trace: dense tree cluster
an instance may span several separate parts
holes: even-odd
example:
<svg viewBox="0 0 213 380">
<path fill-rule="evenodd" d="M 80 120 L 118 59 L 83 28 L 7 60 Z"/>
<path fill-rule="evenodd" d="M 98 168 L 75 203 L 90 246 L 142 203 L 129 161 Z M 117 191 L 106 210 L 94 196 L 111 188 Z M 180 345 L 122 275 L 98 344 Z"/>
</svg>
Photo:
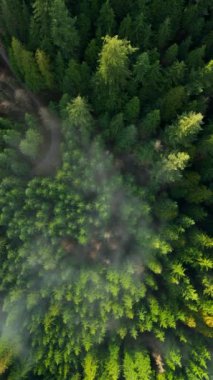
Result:
<svg viewBox="0 0 213 380">
<path fill-rule="evenodd" d="M 210 359 L 213 318 L 212 250 L 213 168 L 213 123 L 211 99 L 213 84 L 213 8 L 211 0 L 81 0 L 74 2 L 63 0 L 0 0 L 1 43 L 0 88 L 0 376 L 4 380 L 30 379 L 60 380 L 210 380 L 213 375 Z"/>
</svg>

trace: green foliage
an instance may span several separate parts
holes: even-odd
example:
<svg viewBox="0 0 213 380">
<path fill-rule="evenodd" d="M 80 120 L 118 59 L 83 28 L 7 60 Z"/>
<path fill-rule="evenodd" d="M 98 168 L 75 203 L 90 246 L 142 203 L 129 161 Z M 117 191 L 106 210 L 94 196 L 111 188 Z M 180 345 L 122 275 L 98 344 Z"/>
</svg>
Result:
<svg viewBox="0 0 213 380">
<path fill-rule="evenodd" d="M 40 147 L 42 143 L 42 137 L 40 133 L 35 129 L 29 128 L 26 132 L 25 138 L 20 142 L 20 149 L 22 153 L 32 159 L 34 159 L 37 157 L 39 150 Z"/>
<path fill-rule="evenodd" d="M 0 342 L 0 375 L 3 375 L 7 371 L 11 364 L 12 363 L 13 355 L 11 348 L 9 344 L 3 341 L 4 342 Z"/>
<path fill-rule="evenodd" d="M 209 365 L 213 322 L 212 298 L 212 207 L 213 151 L 211 98 L 213 81 L 211 1 L 143 0 L 98 0 L 71 2 L 64 0 L 0 0 L 1 43 L 0 94 L 0 297 L 0 375 L 1 379 L 86 380 L 163 380 L 211 380 L 213 371 Z"/>
<path fill-rule="evenodd" d="M 73 101 L 67 105 L 68 119 L 71 126 L 75 130 L 77 134 L 80 138 L 83 144 L 89 143 L 88 142 L 88 137 L 91 130 L 92 123 L 92 119 L 89 108 L 86 102 L 82 97 L 78 96 Z M 72 131 L 71 129 L 70 132 Z"/>
<path fill-rule="evenodd" d="M 23 77 L 25 81 L 27 86 L 32 90 L 36 92 L 37 92 L 45 87 L 44 86 L 41 75 L 39 72 L 38 65 L 37 67 L 36 61 L 33 55 L 30 51 L 27 51 L 17 39 L 14 38 L 12 39 L 11 58 L 14 63 L 14 68 L 17 69 L 18 73 Z"/>
<path fill-rule="evenodd" d="M 31 17 L 30 39 L 33 46 L 37 48 L 38 46 L 38 41 L 40 44 L 40 48 L 45 51 L 50 49 L 50 41 L 48 41 L 48 36 L 50 25 L 49 21 L 50 5 L 50 1 L 48 0 L 35 0 L 32 2 L 33 12 L 33 17 Z"/>
<path fill-rule="evenodd" d="M 146 75 L 149 71 L 150 67 L 150 63 L 149 56 L 147 52 L 143 52 L 137 59 L 137 61 L 134 69 L 135 77 L 137 81 L 143 83 L 144 79 L 145 79 Z"/>
<path fill-rule="evenodd" d="M 167 65 L 171 65 L 175 60 L 177 58 L 178 50 L 178 45 L 175 43 L 169 47 L 166 51 L 164 56 L 164 60 Z"/>
<path fill-rule="evenodd" d="M 126 108 L 126 110 L 125 115 L 128 122 L 132 122 L 136 121 L 139 115 L 140 111 L 140 101 L 138 97 L 134 97 L 127 103 Z"/>
<path fill-rule="evenodd" d="M 114 33 L 115 25 L 115 17 L 113 9 L 111 8 L 109 0 L 107 0 L 102 6 L 100 10 L 99 18 L 98 19 L 98 23 L 97 34 L 101 35 L 99 36 L 111 35 Z"/>
<path fill-rule="evenodd" d="M 104 43 L 100 55 L 99 67 L 98 72 L 104 83 L 110 87 L 114 87 L 116 88 L 121 86 L 125 84 L 130 72 L 128 67 L 129 63 L 128 56 L 137 50 L 132 47 L 129 41 L 120 39 L 116 36 L 112 37 L 106 35 L 103 40 Z"/>
<path fill-rule="evenodd" d="M 132 351 L 134 352 L 126 352 L 124 356 L 124 361 L 123 365 L 124 377 L 127 380 L 133 380 L 131 379 L 140 380 L 147 380 L 151 379 L 152 375 L 150 359 L 146 352 L 141 351 L 139 352 L 135 351 L 137 352 Z"/>
<path fill-rule="evenodd" d="M 167 121 L 174 118 L 174 117 L 178 115 L 176 114 L 181 111 L 183 105 L 186 99 L 186 95 L 185 90 L 183 86 L 179 86 L 172 88 L 165 96 L 161 103 L 161 116 L 163 120 Z"/>
<path fill-rule="evenodd" d="M 117 144 L 118 151 L 130 151 L 134 144 L 137 138 L 137 132 L 136 127 L 132 124 L 130 125 L 125 127 L 121 133 L 117 135 L 117 141 L 116 146 Z"/>
<path fill-rule="evenodd" d="M 50 38 L 52 38 L 53 42 L 57 49 L 60 49 L 62 55 L 66 58 L 71 56 L 75 50 L 79 43 L 79 39 L 77 31 L 75 25 L 75 19 L 71 18 L 65 4 L 65 0 L 54 0 L 51 2 L 50 13 L 51 26 L 50 33 Z"/>
<path fill-rule="evenodd" d="M 150 112 L 149 112 L 142 121 L 140 129 L 141 129 L 142 136 L 148 137 L 155 133 L 156 130 L 160 123 L 160 111 L 158 110 L 154 110 Z"/>
<path fill-rule="evenodd" d="M 94 380 L 96 378 L 96 374 L 98 366 L 97 361 L 92 354 L 88 353 L 85 357 L 84 362 L 84 379 L 87 380 Z"/>
<path fill-rule="evenodd" d="M 101 379 L 109 380 L 118 380 L 119 378 L 120 373 L 119 360 L 119 347 L 114 344 L 113 343 L 110 347 L 109 345 L 109 354 L 105 361 L 104 371 L 103 371 Z"/>
<path fill-rule="evenodd" d="M 179 119 L 176 125 L 170 127 L 169 130 L 169 137 L 171 141 L 171 143 L 175 145 L 180 144 L 184 146 L 186 146 L 193 141 L 196 136 L 201 129 L 202 120 L 203 118 L 202 114 L 197 114 L 193 112 L 192 112 L 187 115 L 182 115 Z"/>
<path fill-rule="evenodd" d="M 84 62 L 81 65 L 78 63 L 73 59 L 72 58 L 69 62 L 67 69 L 65 70 L 65 74 L 62 81 L 63 85 L 63 90 L 64 92 L 69 94 L 73 97 L 75 97 L 79 95 L 80 92 L 83 96 L 83 94 L 86 93 L 88 84 L 87 81 L 88 81 L 89 73 L 88 65 Z"/>
<path fill-rule="evenodd" d="M 127 16 L 123 18 L 122 22 L 120 24 L 119 32 L 119 36 L 123 38 L 130 39 L 130 37 L 132 34 L 132 23 L 133 23 L 131 18 L 129 14 L 127 14 Z"/>
<path fill-rule="evenodd" d="M 162 49 L 166 46 L 168 42 L 171 37 L 171 21 L 169 17 L 164 20 L 164 21 L 161 25 L 158 32 L 158 45 L 160 49 Z"/>
<path fill-rule="evenodd" d="M 7 37 L 8 34 L 11 37 L 15 36 L 19 39 L 26 41 L 27 39 L 27 35 L 29 32 L 29 28 L 30 12 L 28 6 L 27 1 L 23 0 L 23 1 L 6 0 L 2 0 L 0 4 L 0 13 L 1 25 L 3 25 L 2 33 Z"/>
<path fill-rule="evenodd" d="M 38 66 L 39 69 L 45 81 L 45 83 L 48 88 L 52 88 L 53 86 L 53 82 L 54 80 L 53 75 L 51 71 L 50 64 L 49 60 L 47 56 L 43 51 L 38 49 L 35 55 Z"/>
<path fill-rule="evenodd" d="M 203 78 L 205 85 L 208 90 L 208 91 L 211 95 L 213 79 L 213 61 L 212 59 L 209 63 L 204 66 L 203 71 Z"/>
<path fill-rule="evenodd" d="M 183 171 L 187 164 L 190 158 L 189 154 L 185 152 L 173 152 L 169 154 L 168 155 L 168 156 L 163 157 L 161 161 L 159 161 L 153 171 L 157 182 L 173 182 L 177 180 L 181 175 L 181 171 Z"/>
<path fill-rule="evenodd" d="M 162 195 L 157 201 L 156 208 L 156 214 L 160 219 L 165 221 L 174 219 L 178 214 L 178 208 L 177 203 L 166 197 L 167 196 Z"/>
</svg>

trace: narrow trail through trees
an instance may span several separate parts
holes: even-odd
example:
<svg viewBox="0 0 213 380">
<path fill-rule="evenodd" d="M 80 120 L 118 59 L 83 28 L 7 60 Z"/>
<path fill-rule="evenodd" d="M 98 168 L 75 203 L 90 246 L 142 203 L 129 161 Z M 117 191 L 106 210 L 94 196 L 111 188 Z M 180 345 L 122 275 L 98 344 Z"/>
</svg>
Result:
<svg viewBox="0 0 213 380">
<path fill-rule="evenodd" d="M 41 129 L 45 137 L 45 146 L 41 157 L 35 163 L 33 171 L 33 175 L 49 175 L 53 174 L 60 164 L 60 119 L 44 105 L 42 103 L 38 97 L 31 93 L 16 77 L 10 64 L 9 58 L 0 40 L 0 55 L 1 59 L 0 68 L 0 114 L 15 118 L 17 121 L 24 120 L 25 114 L 29 113 L 36 117 L 40 124 Z"/>
</svg>

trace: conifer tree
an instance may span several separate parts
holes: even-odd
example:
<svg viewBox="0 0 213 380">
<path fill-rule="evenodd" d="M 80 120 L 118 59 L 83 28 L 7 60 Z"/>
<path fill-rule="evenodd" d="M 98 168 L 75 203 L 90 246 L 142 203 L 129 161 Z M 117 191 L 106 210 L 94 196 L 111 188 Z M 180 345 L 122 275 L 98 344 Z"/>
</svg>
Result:
<svg viewBox="0 0 213 380">
<path fill-rule="evenodd" d="M 113 35 L 115 27 L 115 19 L 114 12 L 110 5 L 109 1 L 107 0 L 102 6 L 100 10 L 100 14 L 98 20 L 98 29 L 97 31 L 100 36 L 111 35 Z"/>
<path fill-rule="evenodd" d="M 77 46 L 78 46 L 79 40 L 78 34 L 75 25 L 75 19 L 71 18 L 66 7 L 64 0 L 52 0 L 50 8 L 50 19 L 49 21 L 51 26 L 50 29 L 50 35 L 54 45 L 60 50 L 62 55 L 66 58 L 71 58 Z"/>
<path fill-rule="evenodd" d="M 104 83 L 110 87 L 115 88 L 119 87 L 125 84 L 130 72 L 128 67 L 129 63 L 128 60 L 128 56 L 136 50 L 136 49 L 132 47 L 130 43 L 126 40 L 121 40 L 117 36 L 111 37 L 107 36 L 104 38 L 104 42 L 100 57 L 99 68 L 98 72 Z"/>
</svg>

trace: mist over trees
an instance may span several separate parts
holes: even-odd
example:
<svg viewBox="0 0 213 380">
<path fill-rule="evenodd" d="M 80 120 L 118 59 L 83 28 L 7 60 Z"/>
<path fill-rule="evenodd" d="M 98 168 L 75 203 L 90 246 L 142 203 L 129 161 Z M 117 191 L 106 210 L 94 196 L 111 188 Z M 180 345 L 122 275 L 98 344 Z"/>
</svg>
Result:
<svg viewBox="0 0 213 380">
<path fill-rule="evenodd" d="M 213 66 L 213 5 L 211 0 L 81 0 L 77 1 L 55 0 L 0 0 L 0 306 L 0 379 L 8 380 L 211 380 L 213 375 L 211 356 L 213 317 L 212 251 L 213 169 L 213 121 L 212 110 Z"/>
</svg>

